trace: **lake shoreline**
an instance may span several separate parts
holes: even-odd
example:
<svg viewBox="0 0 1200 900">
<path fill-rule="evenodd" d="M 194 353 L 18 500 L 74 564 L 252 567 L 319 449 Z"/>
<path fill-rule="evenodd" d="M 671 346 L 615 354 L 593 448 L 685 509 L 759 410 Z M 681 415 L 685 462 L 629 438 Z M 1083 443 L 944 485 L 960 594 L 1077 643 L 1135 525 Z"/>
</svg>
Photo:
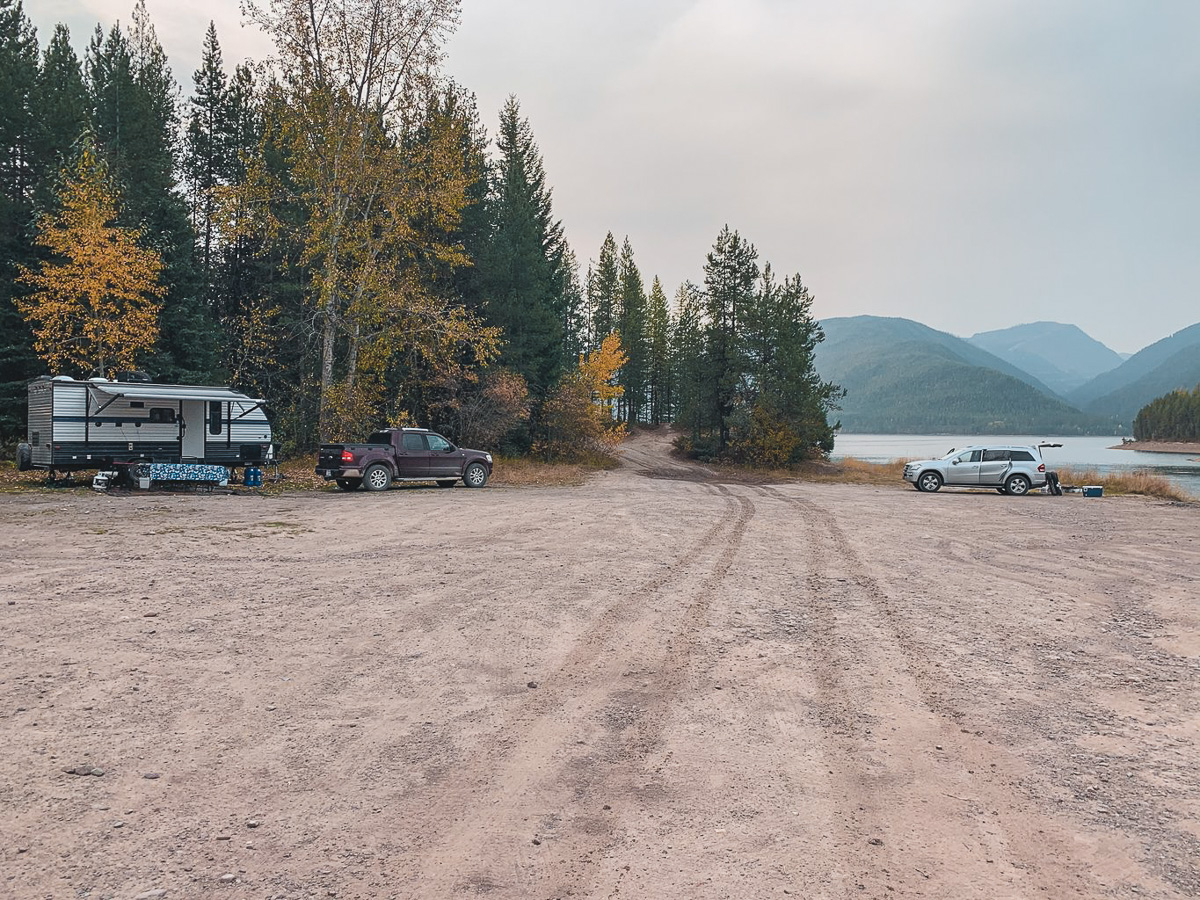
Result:
<svg viewBox="0 0 1200 900">
<path fill-rule="evenodd" d="M 1157 453 L 1168 453 L 1186 455 L 1200 455 L 1200 442 L 1135 441 L 1129 441 L 1114 446 L 1108 449 L 1123 450 Z"/>
</svg>

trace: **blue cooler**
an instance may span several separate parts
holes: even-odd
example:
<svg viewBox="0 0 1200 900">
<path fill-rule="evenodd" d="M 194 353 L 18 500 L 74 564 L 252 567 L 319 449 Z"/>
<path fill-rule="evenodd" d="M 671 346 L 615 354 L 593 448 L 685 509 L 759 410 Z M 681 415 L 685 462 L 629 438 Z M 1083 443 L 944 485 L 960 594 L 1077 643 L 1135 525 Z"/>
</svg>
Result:
<svg viewBox="0 0 1200 900">
<path fill-rule="evenodd" d="M 1103 497 L 1103 486 L 1083 486 L 1082 490 L 1085 497 Z"/>
</svg>

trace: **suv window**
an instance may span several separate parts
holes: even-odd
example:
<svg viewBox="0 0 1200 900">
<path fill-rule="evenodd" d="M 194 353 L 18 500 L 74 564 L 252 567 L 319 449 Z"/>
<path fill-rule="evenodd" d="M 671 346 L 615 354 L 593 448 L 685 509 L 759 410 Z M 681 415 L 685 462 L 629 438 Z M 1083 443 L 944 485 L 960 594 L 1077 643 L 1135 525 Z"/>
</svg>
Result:
<svg viewBox="0 0 1200 900">
<path fill-rule="evenodd" d="M 439 435 L 431 434 L 427 436 L 430 451 L 438 453 L 447 451 L 453 446 L 445 439 Z"/>
<path fill-rule="evenodd" d="M 391 433 L 384 431 L 373 433 L 366 439 L 368 444 L 391 444 Z"/>
<path fill-rule="evenodd" d="M 983 461 L 1006 461 L 1010 459 L 1010 451 L 1006 449 L 1004 450 L 985 450 L 983 453 Z"/>
<path fill-rule="evenodd" d="M 955 461 L 959 463 L 978 462 L 980 461 L 982 451 L 978 450 L 974 450 L 972 451 L 965 451 L 958 456 Z"/>
<path fill-rule="evenodd" d="M 1014 461 L 1031 462 L 1035 461 L 1034 457 L 1029 451 L 1019 450 L 1013 450 L 1011 453 L 1011 459 Z"/>
<path fill-rule="evenodd" d="M 425 439 L 424 435 L 415 433 L 405 433 L 403 439 L 403 449 L 406 451 L 424 452 L 426 449 Z"/>
</svg>

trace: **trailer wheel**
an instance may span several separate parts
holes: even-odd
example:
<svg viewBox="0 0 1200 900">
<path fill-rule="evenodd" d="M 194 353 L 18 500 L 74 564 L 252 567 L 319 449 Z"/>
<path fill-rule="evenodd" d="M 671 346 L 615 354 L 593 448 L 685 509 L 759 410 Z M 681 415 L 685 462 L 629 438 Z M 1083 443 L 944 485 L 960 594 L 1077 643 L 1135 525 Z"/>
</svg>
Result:
<svg viewBox="0 0 1200 900">
<path fill-rule="evenodd" d="M 17 445 L 16 457 L 17 467 L 19 471 L 29 471 L 32 467 L 32 446 L 28 443 L 22 442 Z"/>
<path fill-rule="evenodd" d="M 362 482 L 362 478 L 337 478 L 336 483 L 337 487 L 343 491 L 352 492 L 358 489 Z"/>
<path fill-rule="evenodd" d="M 367 468 L 363 476 L 363 486 L 369 491 L 383 491 L 388 489 L 392 482 L 392 474 L 388 467 L 380 463 L 376 463 Z"/>
</svg>

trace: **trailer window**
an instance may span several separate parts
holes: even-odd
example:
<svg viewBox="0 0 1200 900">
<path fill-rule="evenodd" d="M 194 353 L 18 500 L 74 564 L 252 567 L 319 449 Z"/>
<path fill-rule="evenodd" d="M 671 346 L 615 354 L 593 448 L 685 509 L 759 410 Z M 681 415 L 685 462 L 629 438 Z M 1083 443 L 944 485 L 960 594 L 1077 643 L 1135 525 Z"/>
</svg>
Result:
<svg viewBox="0 0 1200 900">
<path fill-rule="evenodd" d="M 152 407 L 149 411 L 149 420 L 151 423 L 172 424 L 176 423 L 176 411 L 174 408 Z"/>
<path fill-rule="evenodd" d="M 209 433 L 213 435 L 220 435 L 222 428 L 222 405 L 220 401 L 209 401 Z"/>
<path fill-rule="evenodd" d="M 144 401 L 130 401 L 129 405 L 131 409 L 140 409 L 144 408 Z"/>
</svg>

